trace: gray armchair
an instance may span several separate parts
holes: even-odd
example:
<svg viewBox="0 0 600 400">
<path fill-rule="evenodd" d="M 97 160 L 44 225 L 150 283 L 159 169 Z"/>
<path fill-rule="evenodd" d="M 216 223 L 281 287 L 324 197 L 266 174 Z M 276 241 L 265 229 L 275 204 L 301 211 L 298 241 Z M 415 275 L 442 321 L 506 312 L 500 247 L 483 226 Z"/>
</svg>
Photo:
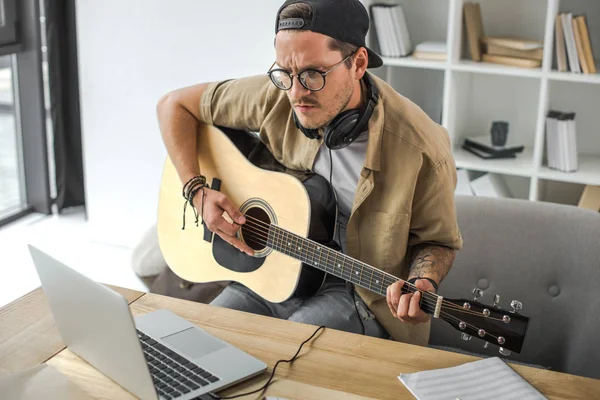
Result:
<svg viewBox="0 0 600 400">
<path fill-rule="evenodd" d="M 571 206 L 512 199 L 502 199 L 467 196 L 456 196 L 456 203 L 459 225 L 464 241 L 464 248 L 458 253 L 453 267 L 440 287 L 440 294 L 449 298 L 462 298 L 473 299 L 472 290 L 478 288 L 484 291 L 481 302 L 492 305 L 495 293 L 500 295 L 500 306 L 509 310 L 511 300 L 519 300 L 524 304 L 521 313 L 531 318 L 521 354 L 513 353 L 505 359 L 539 366 L 562 372 L 600 379 L 600 295 L 600 213 Z M 469 341 L 461 340 L 459 332 L 445 322 L 434 320 L 432 324 L 430 346 L 473 353 L 483 356 L 499 355 L 497 346 L 483 347 L 484 342 L 474 337 Z"/>
</svg>

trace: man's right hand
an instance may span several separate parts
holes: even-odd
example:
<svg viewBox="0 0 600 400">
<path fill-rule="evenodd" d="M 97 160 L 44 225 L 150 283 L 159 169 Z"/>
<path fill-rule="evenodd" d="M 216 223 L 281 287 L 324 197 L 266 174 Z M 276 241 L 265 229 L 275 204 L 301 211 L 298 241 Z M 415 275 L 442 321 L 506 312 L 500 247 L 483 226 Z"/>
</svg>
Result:
<svg viewBox="0 0 600 400">
<path fill-rule="evenodd" d="M 233 246 L 249 255 L 253 255 L 254 251 L 245 243 L 237 238 L 236 234 L 241 225 L 245 223 L 246 219 L 237 208 L 235 208 L 228 198 L 222 193 L 205 187 L 204 190 L 199 190 L 194 197 L 193 202 L 198 213 L 205 212 L 201 217 L 209 230 L 218 235 L 224 240 Z M 223 217 L 224 211 L 235 223 L 231 223 Z M 205 196 L 203 209 L 202 206 L 202 197 Z"/>
</svg>

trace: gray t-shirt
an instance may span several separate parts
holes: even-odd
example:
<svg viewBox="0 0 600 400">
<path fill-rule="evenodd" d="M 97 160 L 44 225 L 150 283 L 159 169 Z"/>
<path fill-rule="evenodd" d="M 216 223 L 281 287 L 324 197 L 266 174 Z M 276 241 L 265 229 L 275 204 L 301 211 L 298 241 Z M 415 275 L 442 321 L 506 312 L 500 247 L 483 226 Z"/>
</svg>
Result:
<svg viewBox="0 0 600 400">
<path fill-rule="evenodd" d="M 368 141 L 368 131 L 365 131 L 350 145 L 338 150 L 331 150 L 323 144 L 319 150 L 313 166 L 313 171 L 322 176 L 329 181 L 330 175 L 330 152 L 333 160 L 332 173 L 333 188 L 337 197 L 338 211 L 338 224 L 339 240 L 337 231 L 335 241 L 341 244 L 343 253 L 346 253 L 346 227 L 352 208 L 355 192 L 363 165 L 365 160 Z"/>
</svg>

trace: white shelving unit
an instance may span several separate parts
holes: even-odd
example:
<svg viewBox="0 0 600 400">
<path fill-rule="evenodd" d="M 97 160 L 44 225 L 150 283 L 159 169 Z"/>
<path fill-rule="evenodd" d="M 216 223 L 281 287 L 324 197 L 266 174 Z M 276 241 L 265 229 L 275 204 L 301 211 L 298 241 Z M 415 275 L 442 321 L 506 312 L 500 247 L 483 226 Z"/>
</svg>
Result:
<svg viewBox="0 0 600 400">
<path fill-rule="evenodd" d="M 391 84 L 396 90 L 416 103 L 435 120 L 447 129 L 452 141 L 457 167 L 476 173 L 489 172 L 500 174 L 505 178 L 513 196 L 536 201 L 553 201 L 551 196 L 546 196 L 546 185 L 558 190 L 582 191 L 584 184 L 600 185 L 600 74 L 579 74 L 556 71 L 555 48 L 555 17 L 560 12 L 569 11 L 576 15 L 585 13 L 596 64 L 600 61 L 600 0 L 470 0 L 480 2 L 485 34 L 491 36 L 517 36 L 541 41 L 545 44 L 542 68 L 529 69 L 471 61 L 464 26 L 463 0 L 362 0 L 366 7 L 376 3 L 403 4 L 412 45 L 431 40 L 447 42 L 447 61 L 425 61 L 412 58 L 384 58 L 384 66 L 374 72 Z M 576 112 L 579 167 L 578 172 L 564 173 L 548 169 L 545 160 L 545 127 L 546 113 L 551 109 Z M 526 146 L 516 159 L 484 160 L 460 148 L 466 136 L 489 135 L 492 120 L 509 121 L 509 138 Z M 374 29 L 369 32 L 368 43 L 377 51 L 378 46 Z M 575 199 L 578 194 L 557 197 Z M 511 182 L 517 182 L 515 189 L 510 186 Z M 524 181 L 529 190 L 522 190 Z"/>
</svg>

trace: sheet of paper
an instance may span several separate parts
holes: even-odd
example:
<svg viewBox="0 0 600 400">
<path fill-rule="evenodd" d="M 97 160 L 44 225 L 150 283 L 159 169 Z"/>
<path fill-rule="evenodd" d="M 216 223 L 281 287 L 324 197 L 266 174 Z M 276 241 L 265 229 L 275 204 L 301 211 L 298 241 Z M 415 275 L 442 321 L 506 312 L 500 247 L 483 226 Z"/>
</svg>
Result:
<svg viewBox="0 0 600 400">
<path fill-rule="evenodd" d="M 20 400 L 37 400 L 41 399 L 64 400 L 92 400 L 92 398 L 80 389 L 65 376 L 51 366 L 44 364 L 40 364 L 25 370 L 2 374 L 0 376 L 0 388 L 1 398 Z"/>
<path fill-rule="evenodd" d="M 468 363 L 455 367 L 418 372 L 410 374 L 401 374 L 397 377 L 418 400 L 481 400 L 485 399 L 506 400 L 518 399 L 523 400 L 547 399 L 526 381 L 501 359 L 497 357 L 494 357 Z"/>
</svg>

